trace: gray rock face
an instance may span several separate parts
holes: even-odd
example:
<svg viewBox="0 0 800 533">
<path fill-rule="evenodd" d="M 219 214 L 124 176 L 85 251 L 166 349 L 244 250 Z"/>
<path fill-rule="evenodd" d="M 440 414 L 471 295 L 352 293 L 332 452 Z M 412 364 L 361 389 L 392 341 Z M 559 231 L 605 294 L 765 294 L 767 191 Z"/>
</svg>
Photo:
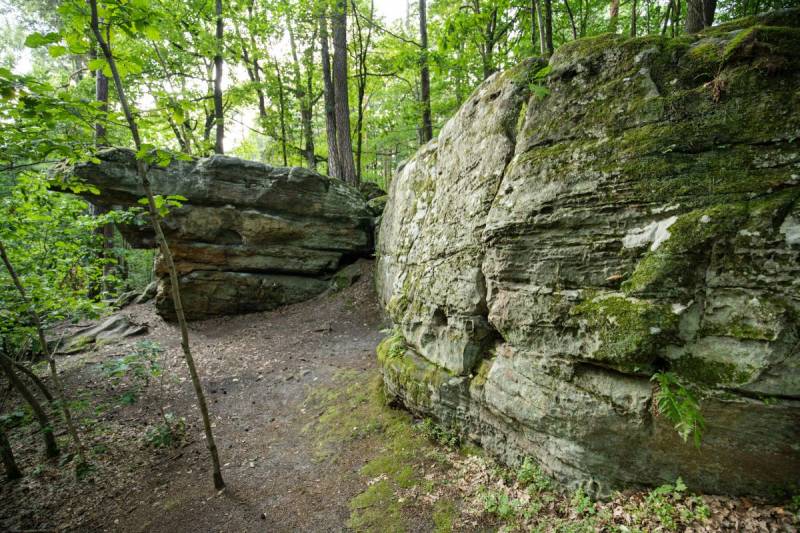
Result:
<svg viewBox="0 0 800 533">
<path fill-rule="evenodd" d="M 360 256 L 369 255 L 373 248 L 373 215 L 359 192 L 343 183 L 302 168 L 279 168 L 226 156 L 216 156 L 205 159 L 173 162 L 165 168 L 152 167 L 149 174 L 153 192 L 162 196 L 179 195 L 187 199 L 183 206 L 172 210 L 162 223 L 180 275 L 184 307 L 188 318 L 199 319 L 220 315 L 267 310 L 314 297 L 328 288 L 330 278 L 341 266 Z M 111 149 L 99 154 L 100 163 L 78 165 L 69 171 L 101 190 L 101 195 L 91 197 L 92 202 L 109 206 L 134 206 L 144 195 L 137 176 L 134 155 L 129 150 Z M 166 266 L 159 260 L 156 266 L 159 283 L 156 303 L 160 313 L 170 319 L 174 313 Z M 136 226 L 125 226 L 126 237 L 136 246 L 155 247 L 154 236 L 148 225 Z"/>
<path fill-rule="evenodd" d="M 659 485 L 681 476 L 690 487 L 704 491 L 774 497 L 793 489 L 800 479 L 800 107 L 800 11 L 793 10 L 707 30 L 699 35 L 672 39 L 651 36 L 629 40 L 609 35 L 576 41 L 560 48 L 547 65 L 534 59 L 484 82 L 431 143 L 421 149 L 394 179 L 379 233 L 377 279 L 379 294 L 397 330 L 378 350 L 387 389 L 413 411 L 434 417 L 474 439 L 512 464 L 530 455 L 560 482 L 602 496 L 622 487 Z M 655 386 L 650 379 L 656 372 L 670 372 L 698 396 L 706 425 L 700 449 L 682 441 L 667 418 L 654 407 Z"/>
</svg>

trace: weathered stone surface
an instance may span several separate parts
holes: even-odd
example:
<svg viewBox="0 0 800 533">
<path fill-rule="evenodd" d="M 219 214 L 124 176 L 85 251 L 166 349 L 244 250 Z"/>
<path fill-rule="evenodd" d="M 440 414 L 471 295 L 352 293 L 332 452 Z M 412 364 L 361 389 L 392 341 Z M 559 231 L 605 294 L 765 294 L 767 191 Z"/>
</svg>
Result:
<svg viewBox="0 0 800 533">
<path fill-rule="evenodd" d="M 631 39 L 610 35 L 576 41 L 561 47 L 547 64 L 533 60 L 486 80 L 443 129 L 439 138 L 424 146 L 394 178 L 379 233 L 377 279 L 380 294 L 397 332 L 378 349 L 387 389 L 414 411 L 433 416 L 472 437 L 511 463 L 532 455 L 558 480 L 599 495 L 630 485 L 657 485 L 682 476 L 690 487 L 706 491 L 774 497 L 793 488 L 800 478 L 800 140 L 800 11 L 792 10 L 709 29 L 699 35 L 670 39 L 653 36 Z M 668 369 L 699 394 L 707 426 L 700 450 L 682 441 L 665 417 L 654 415 L 652 374 Z"/>
<path fill-rule="evenodd" d="M 165 168 L 151 167 L 149 174 L 153 192 L 162 196 L 179 195 L 187 198 L 182 207 L 173 209 L 162 223 L 180 275 L 184 307 L 188 318 L 199 319 L 219 315 L 266 310 L 308 299 L 326 290 L 332 274 L 361 255 L 369 255 L 373 248 L 373 215 L 360 192 L 341 182 L 303 168 L 280 168 L 224 156 L 173 162 Z M 101 195 L 90 198 L 95 204 L 133 206 L 145 195 L 139 181 L 133 152 L 121 149 L 110 149 L 99 154 L 100 163 L 79 165 L 68 170 L 101 190 Z M 172 317 L 174 313 L 166 268 L 162 261 L 157 261 L 156 270 L 159 280 L 156 303 L 161 315 Z M 125 226 L 126 237 L 136 246 L 155 247 L 153 231 L 146 224 Z"/>
<path fill-rule="evenodd" d="M 353 285 L 360 279 L 368 262 L 365 260 L 360 260 L 352 264 L 348 265 L 336 273 L 331 280 L 331 289 L 334 291 L 340 291 Z"/>
<path fill-rule="evenodd" d="M 146 333 L 148 329 L 146 325 L 133 324 L 128 317 L 115 313 L 96 325 L 77 332 L 64 339 L 59 345 L 58 352 L 66 354 L 80 352 L 94 345 L 107 344 L 115 342 L 125 338 Z"/>
<path fill-rule="evenodd" d="M 156 297 L 158 289 L 158 281 L 153 281 L 147 285 L 143 291 L 138 295 L 134 301 L 135 304 L 142 304 L 147 302 L 151 300 Z"/>
</svg>

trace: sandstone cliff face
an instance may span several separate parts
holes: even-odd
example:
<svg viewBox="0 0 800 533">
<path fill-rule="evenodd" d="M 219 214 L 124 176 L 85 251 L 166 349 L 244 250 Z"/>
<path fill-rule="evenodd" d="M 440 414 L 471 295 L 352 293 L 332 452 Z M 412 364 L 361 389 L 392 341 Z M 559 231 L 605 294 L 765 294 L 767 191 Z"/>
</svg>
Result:
<svg viewBox="0 0 800 533">
<path fill-rule="evenodd" d="M 534 59 L 485 81 L 443 129 L 440 136 L 419 151 L 394 179 L 379 234 L 378 291 L 397 330 L 378 350 L 386 387 L 411 409 L 452 426 L 512 463 L 529 454 L 558 480 L 600 495 L 630 485 L 657 485 L 682 476 L 690 487 L 712 492 L 774 496 L 800 481 L 800 90 L 800 12 L 795 10 L 722 26 L 678 39 L 646 37 L 629 40 L 609 35 L 574 42 L 561 47 L 547 64 Z M 706 427 L 700 449 L 681 441 L 670 422 L 655 412 L 652 374 L 670 370 L 699 394 Z"/>
<path fill-rule="evenodd" d="M 198 319 L 219 315 L 267 310 L 313 297 L 327 289 L 332 275 L 343 264 L 372 252 L 373 216 L 359 192 L 341 182 L 302 168 L 280 168 L 224 156 L 216 156 L 206 159 L 173 162 L 165 168 L 153 167 L 149 173 L 154 194 L 183 196 L 188 199 L 181 208 L 173 209 L 163 223 L 181 279 L 183 301 L 188 319 Z M 99 189 L 101 194 L 90 198 L 92 202 L 109 206 L 135 206 L 144 193 L 139 184 L 133 152 L 112 148 L 99 155 L 100 163 L 79 165 L 71 171 Z M 165 266 L 159 262 L 156 269 L 159 277 L 157 304 L 160 313 L 171 318 L 174 313 Z M 153 232 L 146 225 L 139 227 L 126 226 L 126 235 L 134 245 L 155 247 Z"/>
</svg>

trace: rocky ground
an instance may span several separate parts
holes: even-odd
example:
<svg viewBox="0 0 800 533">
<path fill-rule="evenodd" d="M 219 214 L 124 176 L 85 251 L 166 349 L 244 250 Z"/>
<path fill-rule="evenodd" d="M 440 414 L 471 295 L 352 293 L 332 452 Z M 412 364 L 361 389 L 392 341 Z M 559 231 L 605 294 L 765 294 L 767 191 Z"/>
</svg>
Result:
<svg viewBox="0 0 800 533">
<path fill-rule="evenodd" d="M 762 505 L 748 500 L 689 495 L 679 483 L 647 493 L 628 493 L 604 503 L 592 503 L 581 494 L 560 494 L 532 462 L 514 472 L 500 467 L 475 449 L 428 422 L 416 420 L 385 402 L 373 352 L 382 337 L 382 316 L 375 299 L 370 264 L 365 264 L 361 280 L 348 289 L 276 311 L 192 323 L 193 350 L 203 374 L 228 489 L 214 491 L 191 387 L 180 352 L 177 328 L 162 321 L 148 304 L 130 306 L 122 310 L 133 322 L 150 326 L 147 334 L 59 360 L 94 468 L 78 481 L 69 461 L 46 462 L 31 417 L 0 382 L 0 407 L 26 478 L 0 484 L 0 531 L 342 531 L 482 531 L 501 530 L 584 531 L 748 530 L 753 531 L 795 531 L 799 520 L 788 508 Z M 164 352 L 151 360 L 133 355 L 145 340 L 159 345 Z M 164 370 L 161 376 L 150 374 L 151 362 Z M 58 441 L 67 448 L 67 437 L 61 430 Z M 167 431 L 162 413 L 169 416 L 171 431 Z"/>
</svg>

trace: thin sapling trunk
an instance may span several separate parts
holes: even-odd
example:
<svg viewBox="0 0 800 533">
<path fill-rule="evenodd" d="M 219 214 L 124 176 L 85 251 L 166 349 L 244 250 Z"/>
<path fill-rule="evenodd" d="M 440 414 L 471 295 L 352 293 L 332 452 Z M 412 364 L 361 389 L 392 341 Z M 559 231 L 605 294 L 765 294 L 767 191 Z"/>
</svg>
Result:
<svg viewBox="0 0 800 533">
<path fill-rule="evenodd" d="M 159 220 L 159 214 L 149 180 L 147 162 L 137 158 L 137 173 L 146 195 L 149 214 L 159 247 L 168 268 L 174 306 L 181 333 L 181 344 L 184 356 L 192 381 L 203 423 L 207 446 L 212 462 L 214 487 L 219 490 L 225 487 L 221 472 L 217 448 L 214 439 L 206 400 L 190 347 L 187 322 L 183 310 L 178 276 L 174 261 Z M 118 97 L 128 124 L 137 152 L 141 150 L 142 143 L 137 124 L 128 102 L 126 93 L 112 52 L 99 30 L 97 6 L 97 0 L 90 0 L 92 31 L 102 51 L 111 71 Z"/>
</svg>

